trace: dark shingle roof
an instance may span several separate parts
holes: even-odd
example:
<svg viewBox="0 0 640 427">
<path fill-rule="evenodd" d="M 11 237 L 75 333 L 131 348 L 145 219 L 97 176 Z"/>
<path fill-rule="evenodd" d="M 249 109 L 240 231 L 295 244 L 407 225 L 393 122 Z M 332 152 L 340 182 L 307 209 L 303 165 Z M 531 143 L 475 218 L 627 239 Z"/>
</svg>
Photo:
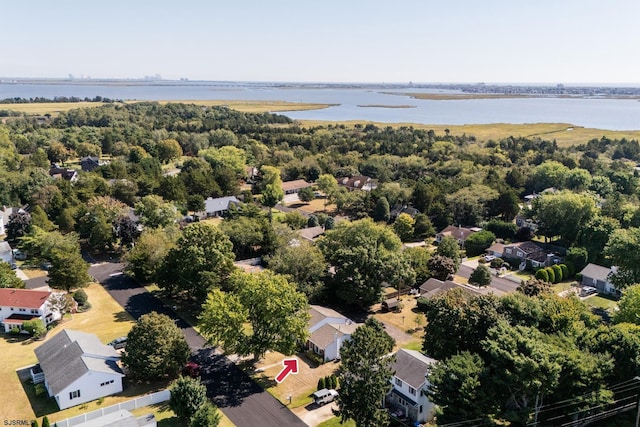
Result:
<svg viewBox="0 0 640 427">
<path fill-rule="evenodd" d="M 123 373 L 114 361 L 119 357 L 115 349 L 101 343 L 95 335 L 69 330 L 63 330 L 35 349 L 35 352 L 52 394 L 56 395 L 88 372 L 93 371 L 121 374 Z"/>
<path fill-rule="evenodd" d="M 593 263 L 589 263 L 580 273 L 583 277 L 599 280 L 604 282 L 608 282 L 608 277 L 611 272 L 611 268 L 601 266 Z"/>
</svg>

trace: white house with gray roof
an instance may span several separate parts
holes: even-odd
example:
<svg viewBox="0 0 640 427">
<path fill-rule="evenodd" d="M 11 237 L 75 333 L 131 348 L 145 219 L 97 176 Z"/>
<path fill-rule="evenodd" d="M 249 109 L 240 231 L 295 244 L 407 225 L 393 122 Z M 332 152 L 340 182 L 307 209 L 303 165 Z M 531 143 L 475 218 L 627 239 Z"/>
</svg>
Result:
<svg viewBox="0 0 640 427">
<path fill-rule="evenodd" d="M 229 207 L 233 204 L 238 204 L 241 202 L 234 196 L 215 198 L 210 197 L 205 200 L 205 209 L 204 213 L 199 214 L 199 216 L 212 217 L 219 217 L 224 215 L 229 211 Z"/>
<path fill-rule="evenodd" d="M 50 396 L 54 397 L 58 406 L 61 410 L 110 395 L 122 392 L 123 388 L 122 381 L 124 374 L 118 364 L 120 357 L 117 351 L 113 347 L 103 344 L 95 335 L 73 330 L 63 330 L 34 350 L 40 364 L 31 370 L 31 375 L 34 383 L 43 382 Z"/>
<path fill-rule="evenodd" d="M 620 295 L 619 290 L 610 282 L 610 276 L 616 272 L 615 267 L 605 267 L 592 263 L 588 263 L 580 273 L 582 276 L 581 284 L 584 286 L 590 286 L 596 288 L 598 292 L 614 295 Z"/>
<path fill-rule="evenodd" d="M 436 361 L 417 351 L 404 349 L 400 349 L 396 354 L 396 360 L 393 366 L 395 373 L 391 380 L 392 388 L 385 398 L 385 403 L 391 414 L 400 419 L 409 419 L 413 422 L 424 423 L 428 421 L 433 417 L 434 405 L 423 392 L 427 389 L 428 382 L 426 378 L 430 367 Z"/>
<path fill-rule="evenodd" d="M 336 311 L 332 309 L 316 305 L 311 305 L 309 311 L 310 316 L 309 337 L 306 344 L 306 348 L 323 357 L 324 362 L 328 361 L 335 360 L 340 358 L 340 349 L 344 342 L 351 339 L 351 335 L 359 325 Z"/>
</svg>

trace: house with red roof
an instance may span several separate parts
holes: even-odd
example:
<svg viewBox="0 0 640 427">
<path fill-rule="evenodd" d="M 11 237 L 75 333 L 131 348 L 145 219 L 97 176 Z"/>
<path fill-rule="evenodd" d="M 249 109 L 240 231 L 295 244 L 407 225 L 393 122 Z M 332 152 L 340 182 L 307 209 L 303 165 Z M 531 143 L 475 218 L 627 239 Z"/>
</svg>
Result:
<svg viewBox="0 0 640 427">
<path fill-rule="evenodd" d="M 0 288 L 0 328 L 3 332 L 7 333 L 16 328 L 22 332 L 23 330 L 23 322 L 37 318 L 41 320 L 45 326 L 61 318 L 60 312 L 54 309 L 49 301 L 53 292 L 48 291 L 8 288 Z"/>
</svg>

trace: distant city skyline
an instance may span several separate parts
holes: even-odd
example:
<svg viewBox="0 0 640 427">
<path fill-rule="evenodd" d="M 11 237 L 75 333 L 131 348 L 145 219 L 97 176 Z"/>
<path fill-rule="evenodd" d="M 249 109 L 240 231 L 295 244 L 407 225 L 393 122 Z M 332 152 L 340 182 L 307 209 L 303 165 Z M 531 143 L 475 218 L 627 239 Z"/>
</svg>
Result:
<svg viewBox="0 0 640 427">
<path fill-rule="evenodd" d="M 504 0 L 454 0 L 447 2 L 432 0 L 402 0 L 394 3 L 375 0 L 304 2 L 290 0 L 221 2 L 202 0 L 183 2 L 155 0 L 92 2 L 33 0 L 29 2 L 11 2 L 3 5 L 0 35 L 4 41 L 0 64 L 0 79 L 23 78 L 46 78 L 139 79 L 160 77 L 167 80 L 181 79 L 214 81 L 368 83 L 448 83 L 604 85 L 612 86 L 637 85 L 640 81 L 640 27 L 635 23 L 640 13 L 640 2 L 629 0 L 539 0 L 535 2 Z"/>
</svg>

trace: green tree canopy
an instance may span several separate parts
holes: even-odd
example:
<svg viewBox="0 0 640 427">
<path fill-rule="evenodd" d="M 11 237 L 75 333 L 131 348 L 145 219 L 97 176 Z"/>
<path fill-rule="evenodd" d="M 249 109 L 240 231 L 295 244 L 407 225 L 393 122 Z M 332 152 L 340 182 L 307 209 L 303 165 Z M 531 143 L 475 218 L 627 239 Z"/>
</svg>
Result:
<svg viewBox="0 0 640 427">
<path fill-rule="evenodd" d="M 140 217 L 140 222 L 146 227 L 154 228 L 161 227 L 166 227 L 172 224 L 178 219 L 179 215 L 177 209 L 171 202 L 167 202 L 162 199 L 162 197 L 155 195 L 148 195 L 143 197 L 140 201 L 135 204 L 135 214 Z"/>
<path fill-rule="evenodd" d="M 328 231 L 318 244 L 326 259 L 336 269 L 332 280 L 337 297 L 345 303 L 368 307 L 380 300 L 383 283 L 387 283 L 393 286 L 411 286 L 415 281 L 415 275 L 406 258 L 400 253 L 401 244 L 400 239 L 389 228 L 384 225 L 374 223 L 371 219 L 365 219 L 352 222 L 343 221 L 332 230 Z"/>
<path fill-rule="evenodd" d="M 486 230 L 483 230 L 478 232 L 473 233 L 465 240 L 464 247 L 467 255 L 471 257 L 475 256 L 480 255 L 486 251 L 493 243 L 496 237 L 494 233 Z"/>
<path fill-rule="evenodd" d="M 169 316 L 153 312 L 141 316 L 128 334 L 127 345 L 121 361 L 130 371 L 132 376 L 140 380 L 150 380 L 162 377 L 176 375 L 184 366 L 190 354 L 190 349 L 181 331 Z"/>
<path fill-rule="evenodd" d="M 169 405 L 171 409 L 179 419 L 186 423 L 193 417 L 201 406 L 207 401 L 206 391 L 206 386 L 198 379 L 180 376 L 172 383 Z"/>
<path fill-rule="evenodd" d="M 451 236 L 445 236 L 439 243 L 436 250 L 436 254 L 446 257 L 452 260 L 454 263 L 456 272 L 461 262 L 460 253 L 460 246 L 457 239 Z"/>
<path fill-rule="evenodd" d="M 388 356 L 394 345 L 394 341 L 385 331 L 382 324 L 371 317 L 361 326 L 356 329 L 349 340 L 344 343 L 340 352 L 342 363 L 339 373 L 340 393 L 337 400 L 338 404 L 337 414 L 345 421 L 352 418 L 358 427 L 375 427 L 387 425 L 389 419 L 387 410 L 381 407 L 382 400 L 391 388 L 390 379 L 393 375 L 392 366 L 395 360 L 395 356 Z"/>
<path fill-rule="evenodd" d="M 610 279 L 618 288 L 622 288 L 632 285 L 640 283 L 640 251 L 637 250 L 640 246 L 640 228 L 634 228 L 614 230 L 611 235 L 604 250 L 605 256 L 610 259 L 613 265 L 617 266 L 617 270 Z"/>
<path fill-rule="evenodd" d="M 136 279 L 144 283 L 155 281 L 156 275 L 170 249 L 174 246 L 175 242 L 174 233 L 161 229 L 145 229 L 138 239 L 135 246 L 125 253 L 124 260 L 126 265 L 125 272 Z"/>
<path fill-rule="evenodd" d="M 396 219 L 393 225 L 393 229 L 400 239 L 404 242 L 409 241 L 413 238 L 415 221 L 412 216 L 406 213 L 401 213 Z"/>
<path fill-rule="evenodd" d="M 257 362 L 269 349 L 288 355 L 294 353 L 298 344 L 306 339 L 309 316 L 307 310 L 307 301 L 304 295 L 296 290 L 295 285 L 291 283 L 283 276 L 267 271 L 257 274 L 238 272 L 234 273 L 230 280 L 233 284 L 234 292 L 225 292 L 214 288 L 208 296 L 199 319 L 202 334 L 211 342 L 221 346 L 226 352 L 245 355 L 252 354 Z M 250 328 L 245 328 L 245 324 L 249 324 Z"/>
<path fill-rule="evenodd" d="M 232 250 L 232 244 L 226 235 L 215 226 L 207 223 L 202 222 L 189 225 L 184 229 L 183 234 L 177 241 L 176 246 L 170 249 L 164 260 L 157 278 L 159 286 L 171 295 L 186 294 L 197 301 L 203 301 L 211 287 L 222 285 L 233 269 L 234 256 Z"/>
<path fill-rule="evenodd" d="M 558 193 L 546 193 L 534 199 L 533 206 L 534 215 L 538 222 L 539 226 L 538 233 L 550 238 L 559 236 L 566 242 L 571 243 L 575 242 L 582 227 L 590 221 L 596 212 L 595 202 L 592 196 L 587 194 L 578 194 L 567 191 L 563 191 Z"/>
<path fill-rule="evenodd" d="M 12 270 L 10 264 L 4 261 L 0 261 L 0 288 L 25 288 L 25 283 L 21 279 L 17 277 L 14 270 Z"/>
<path fill-rule="evenodd" d="M 477 268 L 473 270 L 469 278 L 469 283 L 473 285 L 482 286 L 480 287 L 488 286 L 491 282 L 492 276 L 491 278 L 491 273 L 488 267 L 483 264 L 479 264 Z"/>
</svg>

